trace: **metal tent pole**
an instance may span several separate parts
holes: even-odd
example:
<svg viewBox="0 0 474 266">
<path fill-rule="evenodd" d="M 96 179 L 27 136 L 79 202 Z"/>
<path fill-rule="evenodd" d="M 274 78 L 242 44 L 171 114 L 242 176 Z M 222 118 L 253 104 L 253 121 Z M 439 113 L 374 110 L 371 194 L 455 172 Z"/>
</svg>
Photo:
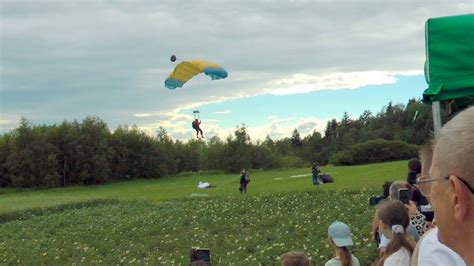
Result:
<svg viewBox="0 0 474 266">
<path fill-rule="evenodd" d="M 442 126 L 441 115 L 441 111 L 440 102 L 438 101 L 432 103 L 433 122 L 435 136 L 437 136 Z"/>
</svg>

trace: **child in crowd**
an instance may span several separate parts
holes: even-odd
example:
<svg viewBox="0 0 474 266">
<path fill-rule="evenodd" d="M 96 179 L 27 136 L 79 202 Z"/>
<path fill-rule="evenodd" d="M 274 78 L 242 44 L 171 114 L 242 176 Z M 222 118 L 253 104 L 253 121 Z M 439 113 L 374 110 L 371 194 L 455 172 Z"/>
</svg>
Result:
<svg viewBox="0 0 474 266">
<path fill-rule="evenodd" d="M 291 252 L 286 253 L 281 256 L 282 264 L 282 266 L 308 266 L 310 265 L 308 257 L 302 252 L 291 251 Z"/>
<path fill-rule="evenodd" d="M 390 239 L 390 243 L 387 245 L 385 253 L 380 259 L 377 265 L 382 266 L 402 266 L 409 265 L 412 252 L 413 252 L 414 246 L 407 236 L 407 228 L 409 224 L 409 218 L 408 213 L 404 204 L 396 199 L 382 202 L 378 205 L 376 213 L 376 218 L 378 222 L 379 231 L 387 238 Z"/>
<path fill-rule="evenodd" d="M 328 235 L 331 242 L 335 249 L 335 257 L 330 260 L 326 262 L 325 266 L 359 266 L 360 264 L 357 258 L 352 255 L 348 247 L 353 245 L 350 229 L 348 225 L 342 222 L 336 221 L 329 226 L 328 231 Z"/>
</svg>

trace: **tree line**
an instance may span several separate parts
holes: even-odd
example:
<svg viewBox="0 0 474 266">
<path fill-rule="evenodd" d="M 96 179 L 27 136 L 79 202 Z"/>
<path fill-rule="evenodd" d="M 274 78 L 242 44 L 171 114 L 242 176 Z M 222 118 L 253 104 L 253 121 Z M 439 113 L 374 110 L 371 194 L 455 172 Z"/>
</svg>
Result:
<svg viewBox="0 0 474 266">
<path fill-rule="evenodd" d="M 155 178 L 192 171 L 213 170 L 235 173 L 242 168 L 269 169 L 292 167 L 302 167 L 313 161 L 323 164 L 328 163 L 346 165 L 398 159 L 407 159 L 417 154 L 417 147 L 430 139 L 432 124 L 431 108 L 417 100 L 411 99 L 406 105 L 390 103 L 375 115 L 366 111 L 356 119 L 351 119 L 346 112 L 339 121 L 335 119 L 328 121 L 323 135 L 316 131 L 302 138 L 296 128 L 290 137 L 274 140 L 267 136 L 265 140 L 252 142 L 245 125 L 237 127 L 234 133 L 223 140 L 216 136 L 206 141 L 193 139 L 186 142 L 172 139 L 161 126 L 155 136 L 150 136 L 137 127 L 120 126 L 112 132 L 104 121 L 96 117 L 87 117 L 82 121 L 65 121 L 57 125 L 32 125 L 28 119 L 22 118 L 18 127 L 0 136 L 0 187 L 53 187 L 83 184 L 99 184 L 119 180 L 127 180 L 141 178 Z"/>
</svg>

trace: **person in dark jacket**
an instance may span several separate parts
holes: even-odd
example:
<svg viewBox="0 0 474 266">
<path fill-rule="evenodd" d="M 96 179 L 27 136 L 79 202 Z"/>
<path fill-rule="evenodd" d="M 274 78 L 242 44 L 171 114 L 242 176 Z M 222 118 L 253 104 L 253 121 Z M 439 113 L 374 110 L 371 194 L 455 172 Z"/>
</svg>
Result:
<svg viewBox="0 0 474 266">
<path fill-rule="evenodd" d="M 312 165 L 312 176 L 313 184 L 315 185 L 319 185 L 324 183 L 324 182 L 319 175 L 320 171 L 320 169 L 316 162 L 313 162 Z"/>
<path fill-rule="evenodd" d="M 244 169 L 243 168 L 240 174 L 240 184 L 239 191 L 242 193 L 246 193 L 247 191 L 247 186 L 250 181 L 249 175 L 247 171 Z"/>
<path fill-rule="evenodd" d="M 407 182 L 412 186 L 414 190 L 413 191 L 412 200 L 416 202 L 417 205 L 425 205 L 429 204 L 427 199 L 421 194 L 417 185 L 416 184 L 417 179 L 420 177 L 421 173 L 422 165 L 420 160 L 416 158 L 414 158 L 409 160 L 408 165 L 408 169 Z"/>
<path fill-rule="evenodd" d="M 420 176 L 421 172 L 422 165 L 420 160 L 416 158 L 413 158 L 409 160 L 408 165 L 408 169 L 407 182 L 411 185 L 416 184 L 417 178 Z"/>
<path fill-rule="evenodd" d="M 203 132 L 201 128 L 200 127 L 201 121 L 196 118 L 192 123 L 192 126 L 195 131 L 196 129 L 196 135 L 199 139 L 199 133 L 201 133 L 201 137 L 203 138 Z"/>
</svg>

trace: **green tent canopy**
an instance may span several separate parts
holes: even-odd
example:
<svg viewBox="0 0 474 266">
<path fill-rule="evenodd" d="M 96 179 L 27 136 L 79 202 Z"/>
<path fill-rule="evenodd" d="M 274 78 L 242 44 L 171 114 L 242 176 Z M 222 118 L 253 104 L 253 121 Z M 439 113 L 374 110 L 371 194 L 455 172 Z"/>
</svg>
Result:
<svg viewBox="0 0 474 266">
<path fill-rule="evenodd" d="M 423 102 L 430 103 L 437 101 L 454 100 L 469 99 L 469 97 L 474 97 L 474 14 L 463 15 L 428 19 L 425 25 L 425 47 L 426 51 L 425 74 L 426 80 L 429 85 L 423 94 Z"/>
</svg>

